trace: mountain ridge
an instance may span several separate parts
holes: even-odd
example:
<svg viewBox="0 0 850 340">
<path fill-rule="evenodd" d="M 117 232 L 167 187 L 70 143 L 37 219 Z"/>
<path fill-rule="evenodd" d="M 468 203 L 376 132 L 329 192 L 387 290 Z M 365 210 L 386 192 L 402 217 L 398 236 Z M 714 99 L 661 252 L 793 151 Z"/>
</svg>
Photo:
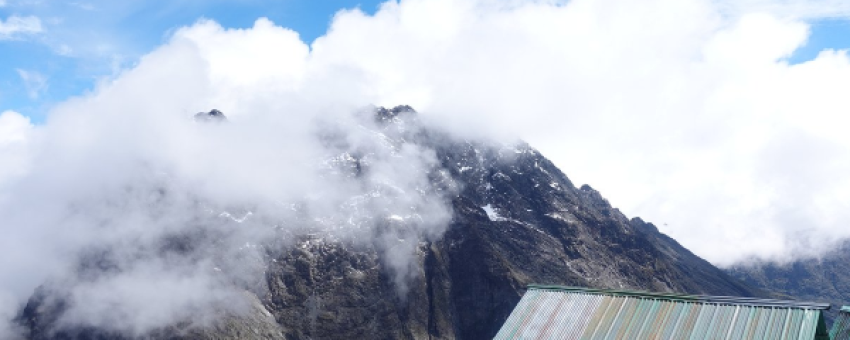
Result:
<svg viewBox="0 0 850 340">
<path fill-rule="evenodd" d="M 769 262 L 750 263 L 725 269 L 730 275 L 752 286 L 801 299 L 829 302 L 833 307 L 824 313 L 829 324 L 834 320 L 842 306 L 850 305 L 850 241 L 845 241 L 836 248 L 824 254 L 821 258 L 813 259 L 804 259 L 782 264 Z"/>
<path fill-rule="evenodd" d="M 246 338 L 263 339 L 336 339 L 359 338 L 392 339 L 491 339 L 530 283 L 626 289 L 713 295 L 770 296 L 769 292 L 747 286 L 699 257 L 639 218 L 629 219 L 587 184 L 578 188 L 550 161 L 526 143 L 504 144 L 459 138 L 421 124 L 411 107 L 376 108 L 373 113 L 387 148 L 402 148 L 405 144 L 432 151 L 437 165 L 429 171 L 430 187 L 422 189 L 439 193 L 452 213 L 443 232 L 436 237 L 414 227 L 416 216 L 376 216 L 370 242 L 359 242 L 337 237 L 331 232 L 281 233 L 282 244 L 260 244 L 262 259 L 252 263 L 262 269 L 261 282 L 256 285 L 234 284 L 250 308 L 241 314 L 222 317 L 211 324 L 175 320 L 175 325 L 142 334 L 116 332 L 89 325 L 64 325 L 56 321 L 67 307 L 61 282 L 33 296 L 18 320 L 28 329 L 28 339 L 104 339 L 111 338 L 196 339 Z M 368 150 L 346 150 L 338 168 L 355 179 L 370 172 Z M 411 257 L 406 264 L 392 263 L 402 255 Z"/>
</svg>

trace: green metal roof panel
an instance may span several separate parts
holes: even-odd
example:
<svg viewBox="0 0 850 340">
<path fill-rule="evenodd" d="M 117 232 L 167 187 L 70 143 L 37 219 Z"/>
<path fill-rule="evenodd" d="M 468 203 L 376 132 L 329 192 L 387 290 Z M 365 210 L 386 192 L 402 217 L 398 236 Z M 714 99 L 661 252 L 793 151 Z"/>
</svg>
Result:
<svg viewBox="0 0 850 340">
<path fill-rule="evenodd" d="M 600 290 L 568 287 L 542 286 L 530 286 L 528 290 L 496 336 L 496 340 L 519 339 L 585 339 L 592 340 L 625 339 L 680 339 L 703 340 L 770 339 L 819 339 L 827 335 L 823 323 L 821 311 L 829 305 L 773 300 L 766 300 L 747 298 L 715 297 Z"/>
<path fill-rule="evenodd" d="M 837 340 L 850 340 L 850 306 L 845 306 L 841 308 L 841 309 L 836 319 L 833 324 L 832 328 L 830 332 L 830 339 Z"/>
</svg>

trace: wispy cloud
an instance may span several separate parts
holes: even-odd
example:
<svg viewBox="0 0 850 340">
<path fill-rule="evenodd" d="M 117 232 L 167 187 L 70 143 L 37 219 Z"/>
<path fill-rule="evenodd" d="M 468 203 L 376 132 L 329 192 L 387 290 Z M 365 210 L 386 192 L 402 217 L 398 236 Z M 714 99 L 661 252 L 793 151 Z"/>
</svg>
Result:
<svg viewBox="0 0 850 340">
<path fill-rule="evenodd" d="M 88 11 L 92 11 L 96 9 L 96 8 L 92 3 L 84 2 L 71 2 L 70 4 L 80 9 Z"/>
<path fill-rule="evenodd" d="M 40 73 L 36 71 L 29 71 L 21 69 L 16 69 L 16 70 L 24 85 L 27 90 L 28 96 L 32 99 L 38 99 L 40 95 L 46 91 L 48 87 L 47 77 Z"/>
<path fill-rule="evenodd" d="M 23 35 L 34 34 L 43 32 L 43 29 L 41 21 L 38 17 L 32 16 L 18 16 L 14 15 L 7 18 L 6 20 L 0 19 L 0 40 L 16 39 Z"/>
<path fill-rule="evenodd" d="M 767 13 L 784 18 L 809 19 L 840 18 L 850 18 L 850 2 L 842 0 L 722 0 L 718 2 L 720 7 L 733 13 L 752 13 L 756 12 Z"/>
</svg>

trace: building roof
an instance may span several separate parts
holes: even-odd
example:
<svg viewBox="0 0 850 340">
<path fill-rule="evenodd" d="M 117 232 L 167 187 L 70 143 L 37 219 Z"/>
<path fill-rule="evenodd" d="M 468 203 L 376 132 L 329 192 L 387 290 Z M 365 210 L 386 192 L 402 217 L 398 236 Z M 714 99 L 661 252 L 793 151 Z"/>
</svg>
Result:
<svg viewBox="0 0 850 340">
<path fill-rule="evenodd" d="M 830 332 L 830 339 L 835 340 L 850 340 L 850 306 L 845 306 L 841 308 Z"/>
<path fill-rule="evenodd" d="M 660 294 L 629 291 L 531 285 L 496 336 L 495 339 L 661 339 L 797 339 L 814 340 L 829 339 L 821 311 L 829 308 L 828 304 L 737 297 Z"/>
</svg>

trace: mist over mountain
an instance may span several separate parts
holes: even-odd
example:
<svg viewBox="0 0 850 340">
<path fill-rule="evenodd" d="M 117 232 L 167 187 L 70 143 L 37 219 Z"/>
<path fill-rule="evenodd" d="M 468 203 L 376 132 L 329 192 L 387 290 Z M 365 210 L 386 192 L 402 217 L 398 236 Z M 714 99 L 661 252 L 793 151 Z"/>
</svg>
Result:
<svg viewBox="0 0 850 340">
<path fill-rule="evenodd" d="M 826 253 L 819 258 L 794 261 L 784 263 L 762 262 L 754 262 L 731 267 L 726 270 L 731 276 L 737 278 L 750 285 L 800 299 L 805 300 L 829 302 L 833 308 L 825 313 L 831 322 L 835 317 L 842 306 L 850 305 L 850 242 L 845 242 L 841 246 Z"/>
<path fill-rule="evenodd" d="M 790 61 L 810 41 L 816 20 L 850 15 L 841 0 L 793 1 L 615 0 L 404 0 L 384 2 L 375 12 L 342 9 L 329 19 L 327 32 L 308 42 L 289 27 L 262 17 L 243 27 L 203 18 L 189 24 L 184 19 L 129 62 L 114 64 L 85 91 L 44 105 L 44 116 L 0 109 L 0 338 L 297 338 L 350 337 L 479 339 L 490 337 L 529 282 L 745 296 L 770 295 L 729 276 L 788 294 L 839 299 L 842 265 L 828 261 L 850 236 L 845 222 L 850 215 L 850 141 L 842 108 L 850 106 L 850 59 L 846 50 L 824 49 L 807 61 Z M 13 73 L 23 82 L 5 84 L 34 99 L 60 84 L 23 65 Z M 44 17 L 44 31 L 13 36 L 40 38 L 63 55 L 68 47 L 35 34 L 65 32 L 53 14 Z M 42 2 L 0 1 L 4 10 L 58 6 Z M 98 52 L 107 46 L 85 37 Z M 61 4 L 82 12 L 85 4 Z M 788 268 L 770 263 L 798 263 Z"/>
<path fill-rule="evenodd" d="M 751 259 L 779 262 L 818 257 L 850 236 L 843 224 L 847 210 L 848 141 L 839 107 L 846 107 L 850 62 L 844 50 L 824 50 L 806 62 L 790 62 L 812 37 L 817 18 L 842 16 L 846 11 L 834 1 L 748 1 L 652 0 L 641 3 L 625 1 L 574 1 L 407 0 L 383 2 L 373 13 L 354 8 L 337 11 L 324 34 L 308 41 L 283 23 L 264 18 L 239 28 L 207 19 L 180 22 L 154 45 L 136 52 L 138 57 L 96 80 L 88 91 L 45 106 L 45 115 L 29 120 L 27 112 L 1 111 L 0 121 L 0 202 L 16 194 L 12 187 L 33 168 L 59 168 L 63 163 L 32 165 L 47 154 L 77 157 L 71 146 L 85 147 L 87 138 L 101 138 L 130 154 L 153 145 L 176 158 L 193 146 L 158 128 L 180 130 L 167 121 L 213 107 L 223 110 L 234 124 L 252 115 L 267 115 L 257 130 L 245 134 L 261 137 L 269 126 L 295 138 L 312 128 L 305 123 L 328 112 L 350 112 L 371 103 L 387 105 L 406 102 L 428 113 L 424 118 L 466 136 L 511 140 L 520 137 L 534 145 L 581 183 L 593 183 L 630 215 L 642 216 L 710 262 L 727 267 Z M 182 160 L 177 162 L 215 172 L 211 162 Z M 112 132 L 138 141 L 128 146 L 105 137 Z M 44 33 L 60 33 L 58 19 Z M 27 85 L 49 90 L 54 87 L 31 81 Z M 235 160 L 253 153 L 223 155 Z M 24 66 L 17 73 L 37 76 Z M 26 5 L 10 2 L 8 9 Z M 153 141 L 137 137 L 142 131 Z"/>
<path fill-rule="evenodd" d="M 16 319 L 27 339 L 183 338 L 187 339 L 244 338 L 271 339 L 349 338 L 442 339 L 485 339 L 493 336 L 530 283 L 537 283 L 755 297 L 766 294 L 736 281 L 640 219 L 628 219 L 589 186 L 575 187 L 563 173 L 536 150 L 523 142 L 505 143 L 462 138 L 422 124 L 411 107 L 402 106 L 391 109 L 364 110 L 355 115 L 353 127 L 363 139 L 353 143 L 347 132 L 332 126 L 315 131 L 322 144 L 337 154 L 318 163 L 321 179 L 344 187 L 334 194 L 312 191 L 295 201 L 225 207 L 214 205 L 166 180 L 139 183 L 134 189 L 122 189 L 121 200 L 105 204 L 132 207 L 115 218 L 163 218 L 176 223 L 140 242 L 136 233 L 80 249 L 72 268 L 42 284 Z M 197 126 L 200 134 L 235 128 L 234 123 Z M 130 205 L 126 197 L 148 199 Z"/>
</svg>

